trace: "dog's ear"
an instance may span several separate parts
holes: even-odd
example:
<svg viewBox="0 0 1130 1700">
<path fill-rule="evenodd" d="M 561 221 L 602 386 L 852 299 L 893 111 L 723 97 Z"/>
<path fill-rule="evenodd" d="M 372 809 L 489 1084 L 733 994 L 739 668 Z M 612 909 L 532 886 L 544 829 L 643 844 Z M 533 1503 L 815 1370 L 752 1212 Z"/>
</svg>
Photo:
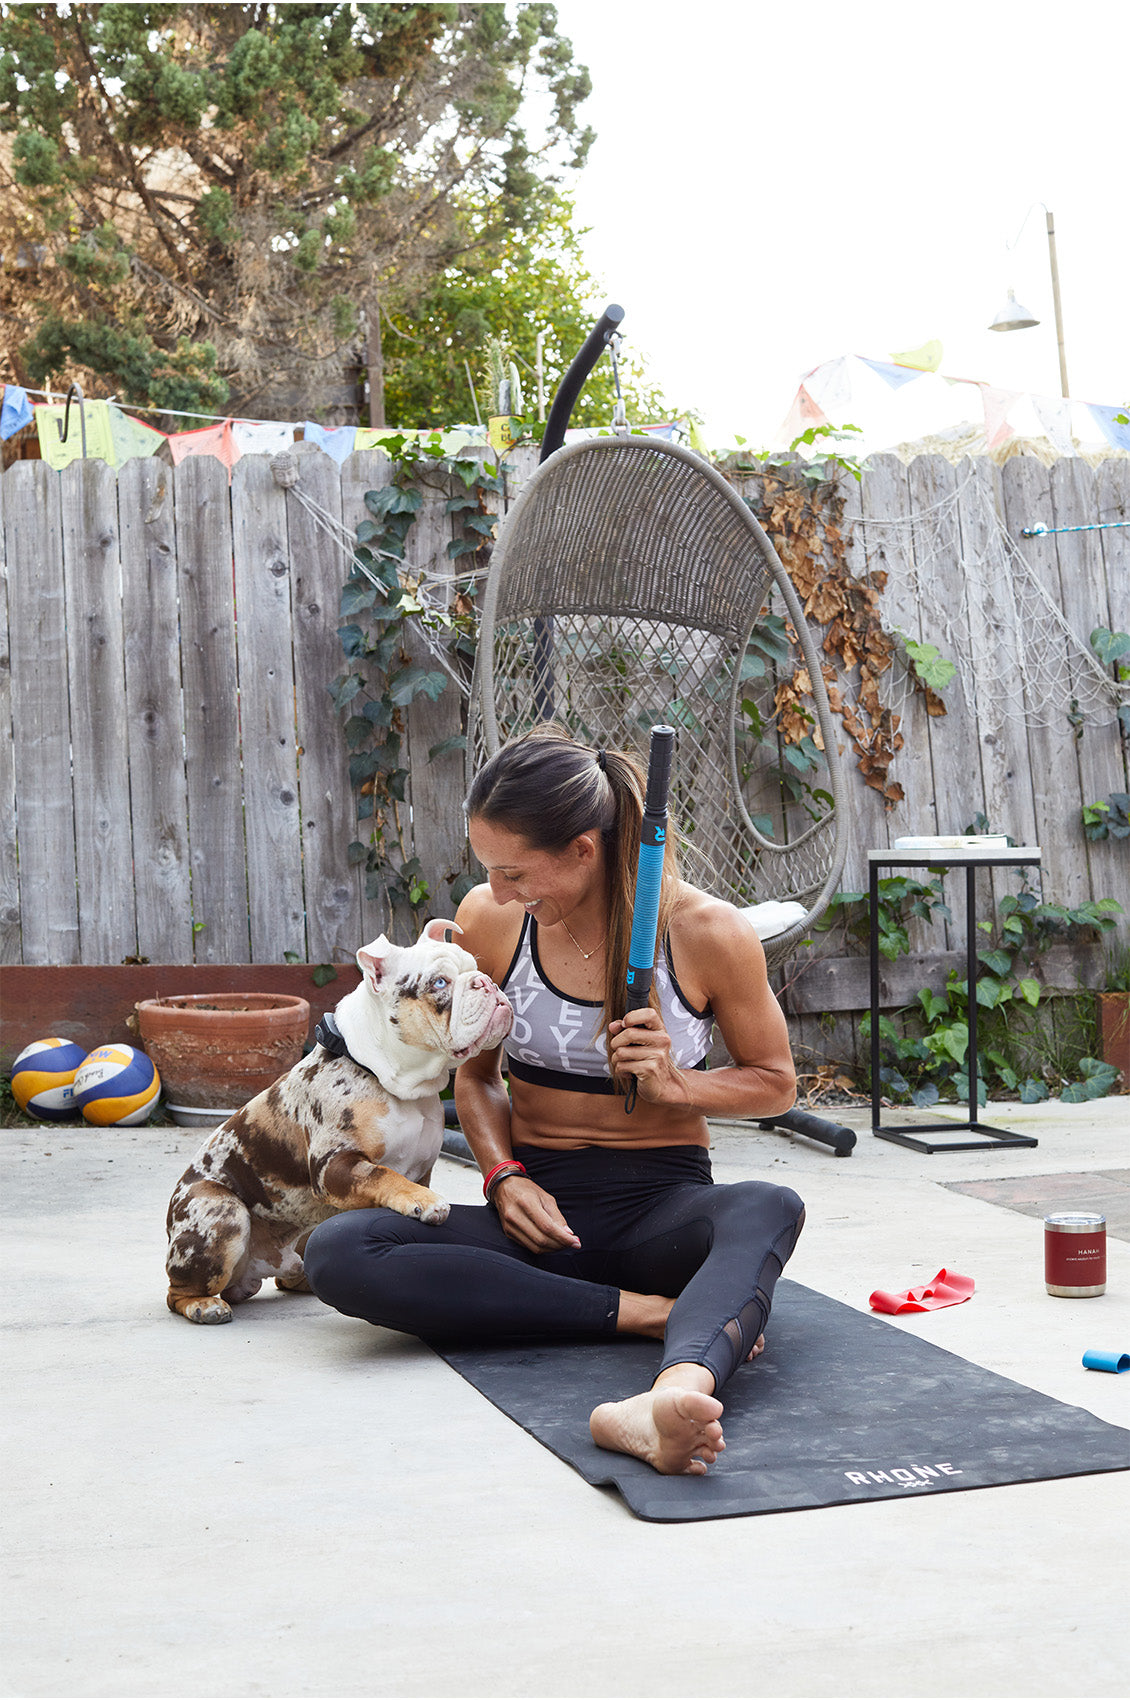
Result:
<svg viewBox="0 0 1130 1700">
<path fill-rule="evenodd" d="M 449 932 L 462 935 L 463 930 L 452 920 L 431 919 L 426 925 L 420 938 L 442 943 L 447 942 L 445 935 Z"/>
<path fill-rule="evenodd" d="M 377 991 L 382 981 L 389 971 L 388 955 L 395 948 L 383 933 L 372 943 L 358 951 L 356 960 L 365 980 L 373 992 Z"/>
</svg>

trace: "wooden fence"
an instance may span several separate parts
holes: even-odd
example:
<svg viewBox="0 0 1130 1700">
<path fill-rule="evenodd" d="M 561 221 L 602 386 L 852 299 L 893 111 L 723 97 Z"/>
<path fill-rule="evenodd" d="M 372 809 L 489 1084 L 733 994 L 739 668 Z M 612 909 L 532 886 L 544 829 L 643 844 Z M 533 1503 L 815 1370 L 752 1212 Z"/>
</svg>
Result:
<svg viewBox="0 0 1130 1700">
<path fill-rule="evenodd" d="M 40 462 L 18 462 L 0 479 L 10 691 L 0 707 L 0 791 L 5 845 L 0 890 L 0 963 L 29 965 L 212 964 L 342 963 L 388 922 L 383 904 L 368 902 L 347 848 L 360 835 L 340 722 L 326 688 L 346 668 L 337 636 L 339 591 L 349 564 L 332 524 L 353 530 L 365 514 L 364 493 L 388 481 L 388 461 L 378 452 L 355 454 L 341 468 L 318 450 L 298 448 L 296 487 L 278 482 L 279 460 L 242 458 L 229 476 L 218 460 L 189 457 L 175 470 L 157 459 L 131 461 L 117 473 L 100 461 L 75 462 L 59 475 Z M 949 690 L 945 718 L 928 718 L 919 696 L 907 703 L 906 747 L 891 769 L 907 795 L 892 813 L 860 780 L 850 786 L 853 839 L 843 886 L 866 888 L 866 850 L 903 834 L 959 831 L 979 814 L 1019 841 L 1043 845 L 1043 893 L 1061 904 L 1114 896 L 1130 914 L 1130 856 L 1126 840 L 1084 841 L 1080 807 L 1127 787 L 1124 749 L 1114 725 L 979 723 L 959 691 Z M 967 545 L 991 508 L 1013 539 L 1035 523 L 1096 526 L 1130 518 L 1130 461 L 960 463 L 925 457 L 907 466 L 890 456 L 877 458 L 861 484 L 844 480 L 852 570 L 882 566 L 892 574 L 885 621 L 943 648 L 907 597 L 899 550 L 936 569 Z M 449 885 L 466 867 L 461 808 L 463 761 L 457 752 L 428 761 L 427 751 L 460 727 L 461 702 L 451 688 L 435 704 L 417 698 L 408 721 L 412 779 L 403 821 L 432 893 L 431 913 L 450 913 Z M 1113 529 L 1039 536 L 1018 545 L 1075 631 L 1130 629 L 1130 531 Z M 411 535 L 409 564 L 444 573 L 453 524 L 440 493 L 426 503 Z M 790 994 L 794 1012 L 861 1005 L 827 1003 L 828 981 L 813 969 Z M 955 933 L 922 943 L 923 950 L 955 949 L 963 920 L 955 907 Z M 532 451 L 515 456 L 511 483 L 529 474 Z M 922 546 L 941 514 L 954 534 Z"/>
</svg>

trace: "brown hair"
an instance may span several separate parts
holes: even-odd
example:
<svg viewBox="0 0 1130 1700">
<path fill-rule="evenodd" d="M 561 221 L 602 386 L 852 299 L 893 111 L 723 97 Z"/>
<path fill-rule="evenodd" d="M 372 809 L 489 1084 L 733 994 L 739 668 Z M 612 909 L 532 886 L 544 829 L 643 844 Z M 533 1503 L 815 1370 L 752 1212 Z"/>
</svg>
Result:
<svg viewBox="0 0 1130 1700">
<path fill-rule="evenodd" d="M 605 993 L 601 1030 L 625 1014 L 627 971 L 647 774 L 633 755 L 621 751 L 599 750 L 576 742 L 562 726 L 548 721 L 504 745 L 476 774 L 463 805 L 467 816 L 516 832 L 533 849 L 559 853 L 583 832 L 600 831 L 604 843 L 608 916 Z M 677 902 L 679 871 L 673 833 L 667 834 L 658 931 L 660 946 Z"/>
</svg>

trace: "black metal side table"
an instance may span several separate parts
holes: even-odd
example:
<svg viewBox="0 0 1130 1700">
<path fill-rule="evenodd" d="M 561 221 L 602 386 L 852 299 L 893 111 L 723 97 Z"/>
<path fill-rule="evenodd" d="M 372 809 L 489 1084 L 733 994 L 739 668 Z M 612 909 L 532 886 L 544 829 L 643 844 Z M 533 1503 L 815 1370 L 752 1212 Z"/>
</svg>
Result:
<svg viewBox="0 0 1130 1700">
<path fill-rule="evenodd" d="M 974 901 L 976 872 L 979 867 L 1026 867 L 1040 864 L 1041 852 L 1039 846 L 936 848 L 917 847 L 869 850 L 870 990 L 872 1095 L 872 1135 L 927 1154 L 949 1151 L 972 1151 L 999 1147 L 1037 1147 L 1038 1139 L 983 1124 L 978 1117 L 978 1008 L 975 991 L 977 975 L 977 930 Z M 964 866 L 966 879 L 968 1016 L 969 1036 L 967 1071 L 969 1086 L 968 1120 L 881 1126 L 881 1101 L 879 1011 L 880 965 L 878 942 L 878 893 L 880 868 L 919 866 L 944 870 Z M 977 1134 L 974 1140 L 935 1142 L 920 1135 L 945 1132 Z"/>
</svg>

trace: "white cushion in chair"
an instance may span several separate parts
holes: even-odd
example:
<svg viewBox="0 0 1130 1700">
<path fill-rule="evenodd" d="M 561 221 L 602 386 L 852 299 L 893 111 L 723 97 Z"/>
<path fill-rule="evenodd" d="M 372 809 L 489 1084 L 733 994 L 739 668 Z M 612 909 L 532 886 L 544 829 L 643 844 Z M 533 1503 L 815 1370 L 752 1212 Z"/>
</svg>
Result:
<svg viewBox="0 0 1130 1700">
<path fill-rule="evenodd" d="M 743 908 L 739 911 L 750 923 L 761 940 L 775 938 L 784 933 L 805 917 L 808 912 L 805 905 L 796 901 L 783 901 L 771 900 L 759 904 Z"/>
</svg>

